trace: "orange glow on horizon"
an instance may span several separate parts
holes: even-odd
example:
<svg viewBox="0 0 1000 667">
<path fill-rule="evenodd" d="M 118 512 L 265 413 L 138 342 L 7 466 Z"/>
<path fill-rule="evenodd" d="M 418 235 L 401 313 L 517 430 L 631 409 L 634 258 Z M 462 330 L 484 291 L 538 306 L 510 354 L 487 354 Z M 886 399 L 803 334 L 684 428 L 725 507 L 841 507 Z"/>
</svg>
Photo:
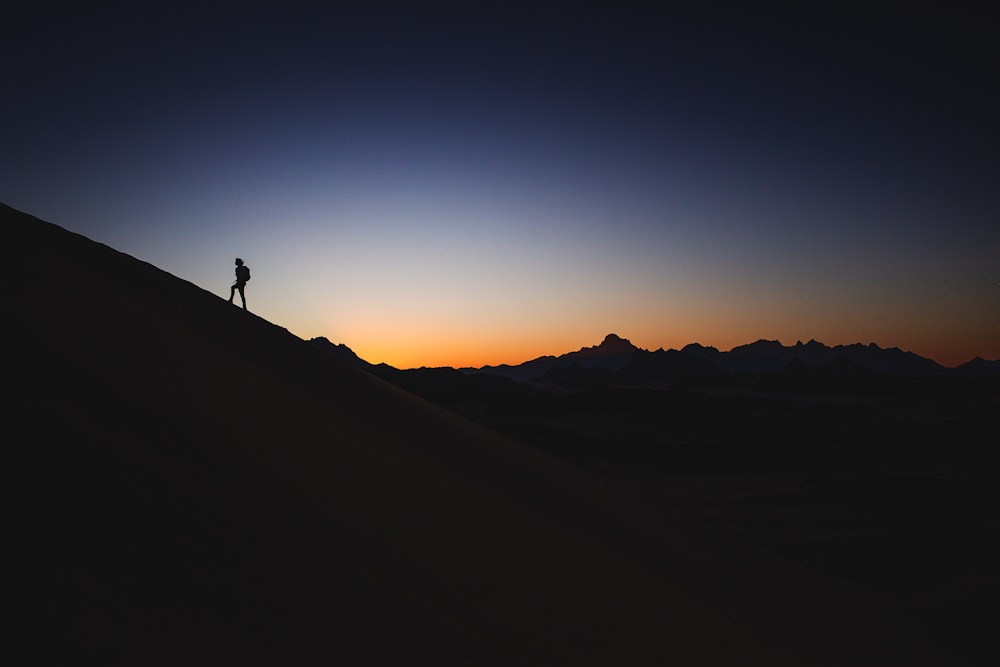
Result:
<svg viewBox="0 0 1000 667">
<path fill-rule="evenodd" d="M 789 346 L 814 340 L 829 347 L 873 343 L 884 349 L 894 347 L 931 359 L 945 367 L 954 367 L 978 357 L 1000 359 L 1000 332 L 987 327 L 962 326 L 956 319 L 942 318 L 935 328 L 919 320 L 920 313 L 903 312 L 882 320 L 862 311 L 846 317 L 817 309 L 814 314 L 800 309 L 797 321 L 783 321 L 780 312 L 745 308 L 708 308 L 702 305 L 675 310 L 669 316 L 637 310 L 611 314 L 597 312 L 557 314 L 523 311 L 510 318 L 490 317 L 486 311 L 471 312 L 439 308 L 431 316 L 415 308 L 402 312 L 369 306 L 352 310 L 345 308 L 317 312 L 292 330 L 303 338 L 322 336 L 352 349 L 361 359 L 374 364 L 384 363 L 400 369 L 427 367 L 477 368 L 500 365 L 516 365 L 547 355 L 557 356 L 600 344 L 611 333 L 631 341 L 634 346 L 648 351 L 678 349 L 695 342 L 724 352 L 765 338 Z M 302 317 L 302 312 L 287 312 L 288 319 Z"/>
</svg>

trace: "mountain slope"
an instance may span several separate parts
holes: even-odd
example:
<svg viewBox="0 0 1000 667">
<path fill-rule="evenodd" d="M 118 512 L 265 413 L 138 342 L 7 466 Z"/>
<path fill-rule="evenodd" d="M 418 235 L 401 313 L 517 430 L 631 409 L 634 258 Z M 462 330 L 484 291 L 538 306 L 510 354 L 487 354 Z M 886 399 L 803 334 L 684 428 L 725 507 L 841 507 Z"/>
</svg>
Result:
<svg viewBox="0 0 1000 667">
<path fill-rule="evenodd" d="M 38 584 L 32 626 L 46 638 L 35 649 L 109 664 L 574 664 L 816 664 L 827 658 L 881 657 L 932 664 L 939 647 L 914 638 L 907 616 L 868 596 L 769 560 L 751 547 L 679 516 L 646 517 L 636 508 L 611 505 L 595 480 L 416 398 L 208 292 L 126 255 L 5 207 L 1 211 L 4 237 L 15 251 L 3 268 L 9 316 L 9 433 L 16 434 L 30 579 Z"/>
</svg>

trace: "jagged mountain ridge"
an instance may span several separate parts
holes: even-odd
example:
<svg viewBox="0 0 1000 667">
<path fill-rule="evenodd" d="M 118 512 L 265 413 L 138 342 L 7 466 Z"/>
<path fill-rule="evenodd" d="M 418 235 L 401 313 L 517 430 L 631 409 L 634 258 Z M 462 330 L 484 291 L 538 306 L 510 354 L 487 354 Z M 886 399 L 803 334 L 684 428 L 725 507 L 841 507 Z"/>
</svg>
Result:
<svg viewBox="0 0 1000 667">
<path fill-rule="evenodd" d="M 502 365 L 459 369 L 468 374 L 485 373 L 504 376 L 521 382 L 565 379 L 570 374 L 607 377 L 615 371 L 632 378 L 654 379 L 658 373 L 666 378 L 679 375 L 758 374 L 784 373 L 791 367 L 800 372 L 805 367 L 827 368 L 836 362 L 842 367 L 844 363 L 885 375 L 911 378 L 946 376 L 977 377 L 1000 374 L 1000 361 L 989 361 L 978 358 L 954 368 L 947 368 L 930 359 L 895 347 L 883 348 L 874 343 L 829 346 L 815 340 L 786 347 L 777 340 L 761 340 L 734 348 L 726 352 L 696 343 L 688 344 L 680 350 L 645 350 L 614 334 L 609 334 L 601 344 L 557 356 L 548 355 L 517 365 Z"/>
<path fill-rule="evenodd" d="M 693 342 L 679 349 L 649 351 L 635 345 L 628 339 L 610 332 L 600 344 L 559 355 L 546 355 L 515 365 L 505 364 L 442 370 L 455 370 L 469 376 L 482 375 L 500 376 L 519 382 L 538 382 L 544 384 L 557 384 L 584 379 L 600 379 L 636 382 L 652 382 L 680 377 L 708 377 L 726 375 L 780 374 L 788 372 L 802 373 L 808 371 L 842 374 L 850 367 L 878 375 L 903 378 L 958 377 L 983 377 L 1000 375 L 1000 360 L 986 360 L 978 357 L 955 368 L 947 368 L 932 360 L 897 347 L 883 348 L 874 343 L 829 346 L 815 340 L 786 346 L 775 340 L 763 339 L 725 351 Z M 345 344 L 336 345 L 322 337 L 310 341 L 318 346 L 329 345 L 328 352 L 344 362 L 371 369 L 374 365 L 360 358 Z M 377 364 L 387 373 L 399 370 L 385 364 Z M 409 372 L 433 370 L 424 368 Z"/>
</svg>

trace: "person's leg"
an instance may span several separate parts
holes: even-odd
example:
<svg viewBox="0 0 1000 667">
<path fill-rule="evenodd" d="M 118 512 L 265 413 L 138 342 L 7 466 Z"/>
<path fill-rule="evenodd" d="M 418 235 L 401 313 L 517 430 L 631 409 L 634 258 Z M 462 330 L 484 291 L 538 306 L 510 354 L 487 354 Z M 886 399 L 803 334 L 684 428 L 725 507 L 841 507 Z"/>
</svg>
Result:
<svg viewBox="0 0 1000 667">
<path fill-rule="evenodd" d="M 240 284 L 238 288 L 241 298 L 243 309 L 247 309 L 246 302 L 246 300 L 244 290 L 244 285 Z"/>
<path fill-rule="evenodd" d="M 231 293 L 229 299 L 229 303 L 233 303 L 234 298 L 236 290 L 236 286 L 234 285 L 232 286 L 231 287 Z"/>
</svg>

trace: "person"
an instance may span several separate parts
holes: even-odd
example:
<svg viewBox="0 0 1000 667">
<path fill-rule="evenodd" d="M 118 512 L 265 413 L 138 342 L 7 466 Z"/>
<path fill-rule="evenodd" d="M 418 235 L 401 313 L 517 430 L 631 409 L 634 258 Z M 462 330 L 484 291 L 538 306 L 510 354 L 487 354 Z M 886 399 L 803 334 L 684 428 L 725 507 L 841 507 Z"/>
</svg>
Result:
<svg viewBox="0 0 1000 667">
<path fill-rule="evenodd" d="M 249 269 L 244 263 L 242 259 L 237 257 L 235 260 L 235 272 L 236 280 L 231 287 L 231 293 L 228 302 L 233 304 L 236 291 L 238 290 L 242 301 L 243 310 L 247 309 L 245 294 L 245 287 L 250 278 L 250 273 Z"/>
</svg>

